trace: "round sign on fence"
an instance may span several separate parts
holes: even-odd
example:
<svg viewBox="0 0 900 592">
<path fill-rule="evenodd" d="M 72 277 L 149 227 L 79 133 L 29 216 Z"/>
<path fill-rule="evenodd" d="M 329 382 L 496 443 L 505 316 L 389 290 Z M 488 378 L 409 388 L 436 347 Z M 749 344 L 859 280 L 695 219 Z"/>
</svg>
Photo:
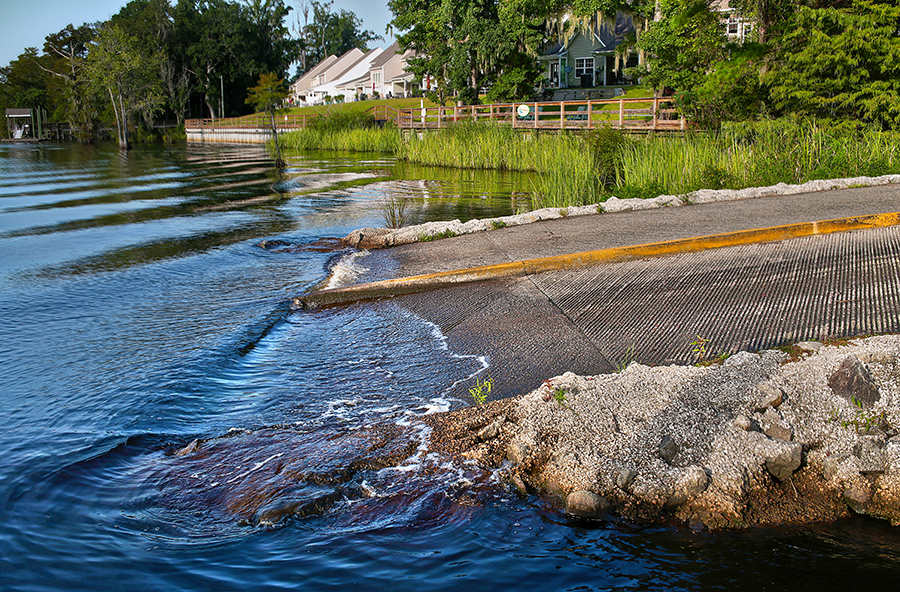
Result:
<svg viewBox="0 0 900 592">
<path fill-rule="evenodd" d="M 519 105 L 517 109 L 517 113 L 519 117 L 523 117 L 527 116 L 530 112 L 530 108 L 528 105 L 522 104 L 523 105 Z"/>
</svg>

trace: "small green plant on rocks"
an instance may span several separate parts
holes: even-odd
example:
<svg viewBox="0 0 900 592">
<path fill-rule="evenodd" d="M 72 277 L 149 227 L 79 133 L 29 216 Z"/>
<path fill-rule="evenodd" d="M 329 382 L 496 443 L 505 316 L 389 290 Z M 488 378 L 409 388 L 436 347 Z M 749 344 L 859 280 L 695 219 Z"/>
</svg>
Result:
<svg viewBox="0 0 900 592">
<path fill-rule="evenodd" d="M 482 381 L 480 378 L 476 377 L 476 384 L 468 389 L 470 394 L 477 405 L 480 406 L 485 403 L 493 388 L 494 380 L 491 376 Z"/>
<path fill-rule="evenodd" d="M 696 337 L 696 339 L 689 344 L 692 348 L 692 352 L 698 359 L 699 362 L 706 358 L 707 352 L 707 345 L 710 340 L 705 338 L 698 334 Z"/>
<path fill-rule="evenodd" d="M 566 391 L 561 388 L 556 388 L 552 395 L 554 399 L 561 406 L 567 406 Z"/>
<path fill-rule="evenodd" d="M 507 223 L 503 221 L 498 219 L 499 220 L 493 220 L 491 224 L 492 224 L 493 229 L 499 229 L 507 227 Z"/>
<path fill-rule="evenodd" d="M 636 361 L 636 358 L 634 348 L 633 344 L 628 347 L 621 358 L 614 364 L 616 373 L 620 373 L 624 371 L 632 362 Z"/>
<path fill-rule="evenodd" d="M 721 364 L 732 355 L 726 352 L 722 352 L 714 357 L 709 359 L 703 360 L 697 363 L 697 366 L 706 367 Z"/>
<path fill-rule="evenodd" d="M 840 420 L 840 413 L 836 409 L 832 411 L 831 421 L 839 423 L 841 427 L 848 428 L 853 427 L 858 434 L 864 434 L 874 427 L 887 428 L 887 421 L 883 412 L 877 413 L 874 410 L 865 408 L 862 402 L 855 397 L 852 398 L 853 410 L 853 417 L 848 420 Z"/>
<path fill-rule="evenodd" d="M 421 242 L 428 242 L 444 238 L 450 238 L 454 237 L 459 236 L 457 233 L 449 229 L 444 231 L 436 234 L 430 235 L 426 235 L 424 234 L 420 235 L 419 240 Z"/>
</svg>

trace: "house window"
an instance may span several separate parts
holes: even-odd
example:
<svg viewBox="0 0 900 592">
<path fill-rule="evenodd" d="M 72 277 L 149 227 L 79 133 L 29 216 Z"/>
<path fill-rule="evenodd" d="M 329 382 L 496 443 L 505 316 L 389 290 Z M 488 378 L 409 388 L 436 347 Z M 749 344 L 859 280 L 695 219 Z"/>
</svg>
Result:
<svg viewBox="0 0 900 592">
<path fill-rule="evenodd" d="M 575 76 L 579 78 L 584 75 L 592 74 L 594 69 L 594 58 L 593 57 L 589 58 L 576 58 Z"/>
<path fill-rule="evenodd" d="M 579 80 L 582 87 L 590 87 L 594 86 L 594 59 L 592 58 L 576 58 L 575 78 Z"/>
<path fill-rule="evenodd" d="M 730 16 L 727 23 L 727 32 L 728 36 L 739 36 L 739 20 L 734 16 Z"/>
</svg>

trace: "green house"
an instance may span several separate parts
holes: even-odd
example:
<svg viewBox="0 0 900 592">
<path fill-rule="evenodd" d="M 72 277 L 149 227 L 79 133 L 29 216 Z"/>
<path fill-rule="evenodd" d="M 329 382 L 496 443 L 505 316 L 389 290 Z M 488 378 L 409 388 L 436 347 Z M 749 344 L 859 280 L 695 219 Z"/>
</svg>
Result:
<svg viewBox="0 0 900 592">
<path fill-rule="evenodd" d="M 563 39 L 547 47 L 538 58 L 546 70 L 544 88 L 549 89 L 574 88 L 590 88 L 630 83 L 624 74 L 624 69 L 638 65 L 638 55 L 634 52 L 629 52 L 624 64 L 617 68 L 616 49 L 624 42 L 625 36 L 634 30 L 632 20 L 622 14 L 616 18 L 615 24 L 603 24 L 590 30 L 574 29 Z"/>
</svg>

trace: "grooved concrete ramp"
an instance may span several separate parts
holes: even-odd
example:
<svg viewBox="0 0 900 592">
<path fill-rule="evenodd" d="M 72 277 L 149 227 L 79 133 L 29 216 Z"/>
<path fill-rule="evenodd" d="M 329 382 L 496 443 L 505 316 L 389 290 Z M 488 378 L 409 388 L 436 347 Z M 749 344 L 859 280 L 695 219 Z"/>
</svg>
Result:
<svg viewBox="0 0 900 592">
<path fill-rule="evenodd" d="M 707 340 L 708 356 L 745 350 L 755 351 L 794 341 L 900 331 L 900 226 L 809 237 L 603 265 L 577 270 L 552 271 L 521 278 L 478 283 L 398 297 L 402 304 L 442 327 L 454 351 L 488 354 L 497 383 L 496 398 L 514 395 L 536 388 L 542 380 L 567 371 L 590 374 L 606 372 L 631 359 L 650 364 L 697 362 L 692 345 L 698 335 Z"/>
<path fill-rule="evenodd" d="M 632 359 L 650 364 L 696 362 L 692 342 L 704 338 L 709 356 L 745 350 L 754 351 L 796 341 L 900 331 L 900 226 L 889 226 L 892 213 L 900 211 L 900 186 L 889 185 L 560 219 L 372 252 L 365 265 L 373 271 L 362 282 L 461 270 L 481 266 L 499 266 L 505 270 L 525 260 L 688 239 L 821 221 L 873 216 L 889 221 L 875 228 L 783 240 L 777 234 L 759 234 L 761 242 L 665 256 L 571 268 L 457 284 L 443 284 L 440 289 L 396 296 L 400 303 L 440 326 L 456 352 L 488 355 L 496 382 L 495 399 L 536 389 L 543 380 L 568 371 L 586 374 L 609 372 Z M 468 397 L 464 384 L 457 395 Z"/>
</svg>

